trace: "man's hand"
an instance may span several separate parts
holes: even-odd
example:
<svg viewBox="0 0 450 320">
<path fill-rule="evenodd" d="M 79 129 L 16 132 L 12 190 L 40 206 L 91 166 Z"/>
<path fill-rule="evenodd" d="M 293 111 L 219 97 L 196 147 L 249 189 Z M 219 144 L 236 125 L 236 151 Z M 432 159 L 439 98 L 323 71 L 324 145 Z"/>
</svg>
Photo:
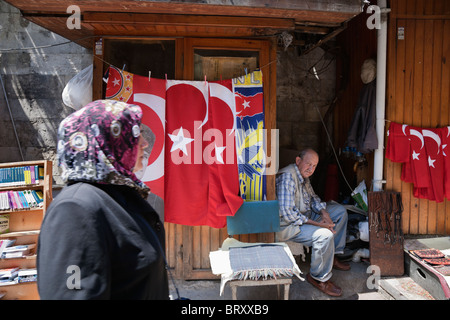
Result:
<svg viewBox="0 0 450 320">
<path fill-rule="evenodd" d="M 334 224 L 334 223 L 330 217 L 328 212 L 326 210 L 322 209 L 321 211 L 322 221 L 323 222 L 331 224 L 335 225 Z"/>
<path fill-rule="evenodd" d="M 326 228 L 333 232 L 333 235 L 335 232 L 334 227 L 336 226 L 335 225 L 333 221 L 331 219 L 328 212 L 325 210 L 321 210 L 321 214 L 322 218 L 319 222 L 312 220 L 309 219 L 306 223 L 309 224 L 324 228 Z"/>
<path fill-rule="evenodd" d="M 322 220 L 318 222 L 310 219 L 305 223 L 308 224 L 309 224 L 317 226 L 322 228 L 326 228 L 333 232 L 333 234 L 335 233 L 334 226 L 335 228 L 335 224 L 333 223 L 326 222 L 323 220 Z"/>
</svg>

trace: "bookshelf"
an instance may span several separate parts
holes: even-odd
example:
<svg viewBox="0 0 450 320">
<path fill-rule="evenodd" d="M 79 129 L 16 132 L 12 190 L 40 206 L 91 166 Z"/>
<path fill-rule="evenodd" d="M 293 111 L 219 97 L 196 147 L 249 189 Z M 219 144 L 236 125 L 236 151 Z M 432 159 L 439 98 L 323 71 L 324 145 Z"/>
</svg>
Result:
<svg viewBox="0 0 450 320">
<path fill-rule="evenodd" d="M 46 211 L 52 199 L 52 162 L 47 160 L 7 163 L 0 163 L 0 243 L 10 239 L 15 241 L 13 245 L 18 250 L 18 246 L 31 245 L 28 251 L 19 258 L 10 252 L 7 259 L 4 254 L 0 259 L 0 270 L 17 268 L 21 275 L 26 275 L 31 270 L 36 268 L 36 250 L 40 227 Z M 24 276 L 22 282 L 14 281 L 0 281 L 0 299 L 9 300 L 32 300 L 39 299 L 36 281 L 26 282 L 32 276 Z M 4 223 L 5 217 L 9 218 L 9 225 Z M 40 177 L 35 175 L 40 169 L 41 173 Z M 7 251 L 3 248 L 3 254 Z"/>
</svg>

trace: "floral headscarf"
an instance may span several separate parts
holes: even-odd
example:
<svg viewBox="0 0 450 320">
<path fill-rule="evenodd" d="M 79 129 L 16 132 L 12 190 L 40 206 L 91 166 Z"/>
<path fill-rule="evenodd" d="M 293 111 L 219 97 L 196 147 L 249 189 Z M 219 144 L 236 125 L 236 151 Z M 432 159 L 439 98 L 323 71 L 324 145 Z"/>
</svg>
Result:
<svg viewBox="0 0 450 320">
<path fill-rule="evenodd" d="M 148 195 L 149 189 L 143 182 L 139 180 L 133 172 L 136 160 L 139 145 L 140 127 L 142 112 L 139 106 L 112 100 L 97 100 L 89 104 L 65 118 L 61 123 L 58 130 L 58 147 L 57 152 L 58 164 L 62 169 L 61 177 L 65 181 L 80 181 L 129 186 L 138 190 L 144 198 Z"/>
</svg>

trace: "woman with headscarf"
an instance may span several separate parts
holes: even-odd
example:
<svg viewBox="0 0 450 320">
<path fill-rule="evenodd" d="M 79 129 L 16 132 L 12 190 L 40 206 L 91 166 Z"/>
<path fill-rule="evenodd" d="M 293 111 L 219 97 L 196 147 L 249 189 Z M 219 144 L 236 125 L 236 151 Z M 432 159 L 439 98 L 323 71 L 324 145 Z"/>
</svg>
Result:
<svg viewBox="0 0 450 320">
<path fill-rule="evenodd" d="M 50 205 L 44 218 L 39 239 L 37 256 L 38 288 L 41 299 L 168 299 L 168 286 L 164 255 L 164 227 L 158 215 L 146 200 L 150 189 L 134 173 L 142 169 L 143 150 L 149 145 L 140 134 L 141 110 L 139 106 L 116 101 L 98 100 L 73 113 L 61 122 L 58 131 L 58 163 L 62 170 L 61 176 L 67 184 Z"/>
</svg>

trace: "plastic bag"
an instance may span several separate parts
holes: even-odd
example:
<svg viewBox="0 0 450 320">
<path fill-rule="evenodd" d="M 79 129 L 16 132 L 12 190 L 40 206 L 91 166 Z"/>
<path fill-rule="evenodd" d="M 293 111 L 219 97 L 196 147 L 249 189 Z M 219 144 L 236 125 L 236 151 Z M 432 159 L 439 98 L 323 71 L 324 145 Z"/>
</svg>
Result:
<svg viewBox="0 0 450 320">
<path fill-rule="evenodd" d="M 93 66 L 92 64 L 80 72 L 67 83 L 62 93 L 62 97 L 63 103 L 67 106 L 72 108 L 76 110 L 80 109 L 92 101 L 92 90 L 93 70 Z"/>
<path fill-rule="evenodd" d="M 363 210 L 367 212 L 368 210 L 368 202 L 366 185 L 364 179 L 356 188 L 352 193 L 351 195 L 353 199 L 357 202 L 358 206 Z"/>
<path fill-rule="evenodd" d="M 369 242 L 369 234 L 368 221 L 362 221 L 358 223 L 358 227 L 360 235 L 360 240 L 367 242 Z"/>
</svg>

